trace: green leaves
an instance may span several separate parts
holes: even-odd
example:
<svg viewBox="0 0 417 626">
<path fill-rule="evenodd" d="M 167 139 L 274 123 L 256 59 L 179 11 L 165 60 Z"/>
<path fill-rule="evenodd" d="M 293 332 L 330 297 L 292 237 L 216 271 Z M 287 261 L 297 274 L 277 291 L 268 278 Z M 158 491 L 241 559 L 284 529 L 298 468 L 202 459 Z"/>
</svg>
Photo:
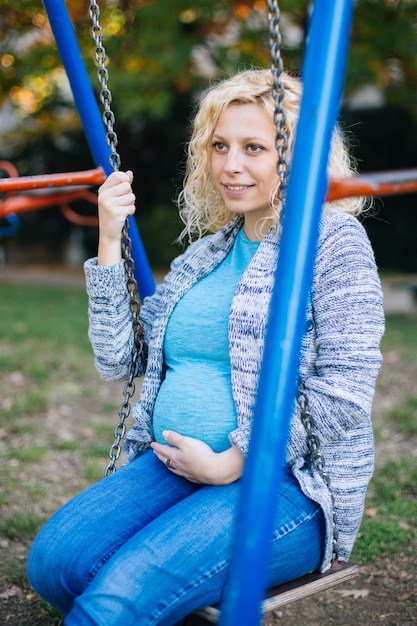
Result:
<svg viewBox="0 0 417 626">
<path fill-rule="evenodd" d="M 100 19 L 104 36 L 104 45 L 109 60 L 110 86 L 115 98 L 114 107 L 119 118 L 124 122 L 144 113 L 157 119 L 166 116 L 177 94 L 194 94 L 207 85 L 208 80 L 244 66 L 269 64 L 266 2 L 262 0 L 242 1 L 220 0 L 216 2 L 206 0 L 138 1 L 102 3 Z M 355 9 L 345 91 L 348 95 L 366 83 L 379 85 L 388 100 L 412 109 L 417 97 L 417 39 L 415 35 L 417 0 L 391 1 L 357 0 Z M 38 0 L 21 0 L 3 7 L 1 16 L 0 65 L 2 73 L 2 92 L 0 96 L 0 105 L 10 100 L 18 117 L 38 119 L 40 132 L 48 132 L 48 127 L 40 123 L 44 109 L 50 105 L 57 110 L 68 97 L 68 89 L 59 68 L 61 64 L 46 17 Z M 309 4 L 307 0 L 281 2 L 284 63 L 289 70 L 300 69 Z M 98 89 L 90 21 L 85 2 L 70 2 L 68 6 L 80 46 L 94 86 Z M 61 119 L 63 128 L 73 124 L 73 118 Z"/>
</svg>

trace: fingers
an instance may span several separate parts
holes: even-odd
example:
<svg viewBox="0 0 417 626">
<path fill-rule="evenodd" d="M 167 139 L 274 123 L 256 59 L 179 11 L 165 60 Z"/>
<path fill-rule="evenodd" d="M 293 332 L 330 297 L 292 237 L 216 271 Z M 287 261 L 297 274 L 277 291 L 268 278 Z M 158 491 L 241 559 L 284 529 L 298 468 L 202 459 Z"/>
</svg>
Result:
<svg viewBox="0 0 417 626">
<path fill-rule="evenodd" d="M 174 431 L 166 430 L 162 431 L 162 435 L 167 442 L 172 446 L 174 446 L 178 448 L 180 448 L 185 438 L 184 436 Z"/>
<path fill-rule="evenodd" d="M 119 242 L 121 237 L 121 231 L 127 217 L 133 215 L 136 209 L 135 205 L 136 199 L 131 186 L 133 179 L 133 175 L 131 171 L 125 172 L 113 172 L 107 179 L 99 189 L 98 196 L 98 208 L 100 229 L 101 245 L 101 250 L 106 247 L 108 242 Z M 103 258 L 107 258 L 106 250 Z"/>
<path fill-rule="evenodd" d="M 181 440 L 186 439 L 178 433 L 171 431 L 163 431 L 162 435 L 164 438 L 170 445 L 154 442 L 151 445 L 154 452 L 160 461 L 166 465 L 171 471 L 178 471 L 182 467 L 181 458 L 181 448 L 180 450 Z"/>
<path fill-rule="evenodd" d="M 207 478 L 215 461 L 215 452 L 204 442 L 194 438 L 182 435 L 174 431 L 163 431 L 163 436 L 168 444 L 163 444 L 155 442 L 151 444 L 152 449 L 160 461 L 165 464 L 168 470 L 192 482 L 201 484 L 211 482 Z"/>
<path fill-rule="evenodd" d="M 108 189 L 116 186 L 122 183 L 128 182 L 131 185 L 133 181 L 133 171 L 129 170 L 125 172 L 119 171 L 112 172 L 101 186 L 100 189 Z"/>
<path fill-rule="evenodd" d="M 126 172 L 119 171 L 111 173 L 99 189 L 98 194 L 99 238 L 97 261 L 99 265 L 112 265 L 121 262 L 121 244 L 122 230 L 127 218 L 135 213 L 136 207 L 135 205 L 136 199 L 131 186 L 133 179 L 133 174 L 130 170 Z"/>
<path fill-rule="evenodd" d="M 129 215 L 133 213 L 136 199 L 131 187 L 133 176 L 132 172 L 128 171 L 129 172 L 113 172 L 107 179 L 99 189 L 98 195 L 99 201 L 99 206 L 109 209 L 120 207 L 127 207 L 129 210 Z"/>
</svg>

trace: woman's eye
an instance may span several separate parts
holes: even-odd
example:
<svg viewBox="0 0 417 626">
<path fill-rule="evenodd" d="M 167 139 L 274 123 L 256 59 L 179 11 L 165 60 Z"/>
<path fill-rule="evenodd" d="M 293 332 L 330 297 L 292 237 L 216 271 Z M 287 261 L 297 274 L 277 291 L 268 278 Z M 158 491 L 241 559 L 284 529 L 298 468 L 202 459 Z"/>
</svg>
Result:
<svg viewBox="0 0 417 626">
<path fill-rule="evenodd" d="M 255 144 L 248 144 L 247 148 L 248 152 L 253 153 L 257 153 L 263 150 L 262 146 Z"/>
<path fill-rule="evenodd" d="M 226 145 L 224 143 L 220 142 L 214 142 L 213 145 L 214 150 L 218 152 L 225 152 L 227 149 Z"/>
</svg>

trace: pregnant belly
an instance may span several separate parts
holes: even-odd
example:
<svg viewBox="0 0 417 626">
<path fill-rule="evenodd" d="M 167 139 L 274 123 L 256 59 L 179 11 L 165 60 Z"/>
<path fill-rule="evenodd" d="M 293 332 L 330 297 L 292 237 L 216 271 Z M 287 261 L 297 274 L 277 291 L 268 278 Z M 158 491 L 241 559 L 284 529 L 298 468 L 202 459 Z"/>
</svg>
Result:
<svg viewBox="0 0 417 626">
<path fill-rule="evenodd" d="M 218 372 L 217 368 L 195 364 L 194 366 L 180 367 L 174 370 L 169 369 L 158 394 L 153 415 L 153 426 L 155 440 L 161 443 L 166 443 L 162 435 L 162 430 L 172 430 L 184 435 L 204 441 L 216 452 L 222 452 L 231 446 L 227 435 L 236 428 L 237 424 L 236 410 L 231 391 L 230 374 Z"/>
</svg>

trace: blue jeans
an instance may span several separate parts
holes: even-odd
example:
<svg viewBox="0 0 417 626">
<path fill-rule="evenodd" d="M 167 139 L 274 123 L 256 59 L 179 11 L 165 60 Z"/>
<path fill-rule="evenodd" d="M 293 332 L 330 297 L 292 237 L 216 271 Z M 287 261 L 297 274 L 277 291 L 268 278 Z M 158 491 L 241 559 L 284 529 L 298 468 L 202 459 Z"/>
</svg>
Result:
<svg viewBox="0 0 417 626">
<path fill-rule="evenodd" d="M 239 498 L 240 481 L 225 486 L 199 486 L 173 474 L 156 457 L 151 450 L 147 453 L 91 487 L 69 502 L 51 518 L 41 530 L 31 548 L 28 560 L 28 577 L 35 590 L 45 599 L 65 615 L 65 626 L 149 626 L 154 624 L 172 626 L 198 608 L 220 601 L 227 574 L 233 537 L 235 508 Z M 272 558 L 269 571 L 269 584 L 278 584 L 317 569 L 322 555 L 324 528 L 323 516 L 318 506 L 302 494 L 297 482 L 288 469 L 281 491 L 272 540 Z"/>
</svg>

